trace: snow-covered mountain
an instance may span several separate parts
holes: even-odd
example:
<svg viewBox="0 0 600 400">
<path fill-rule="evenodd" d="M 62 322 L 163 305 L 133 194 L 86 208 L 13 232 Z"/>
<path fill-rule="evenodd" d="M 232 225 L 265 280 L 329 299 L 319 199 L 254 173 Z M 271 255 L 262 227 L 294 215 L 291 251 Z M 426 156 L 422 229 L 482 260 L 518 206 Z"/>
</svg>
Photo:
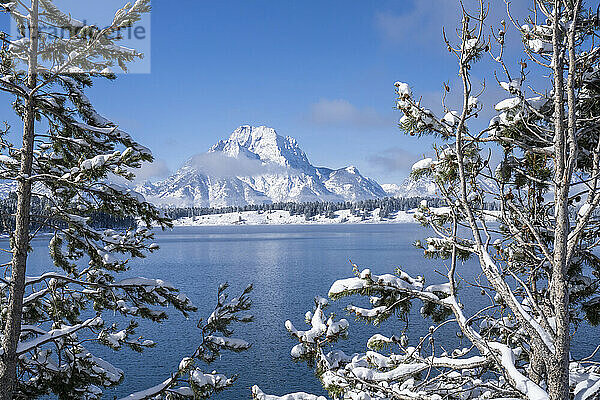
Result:
<svg viewBox="0 0 600 400">
<path fill-rule="evenodd" d="M 393 184 L 381 184 L 382 187 L 390 197 L 401 197 L 405 198 L 416 197 L 439 197 L 440 193 L 437 189 L 436 185 L 430 177 L 425 176 L 415 180 L 409 177 L 405 179 L 401 185 Z M 479 180 L 479 184 L 486 194 L 498 193 L 498 188 L 494 181 L 488 178 L 483 178 Z"/>
<path fill-rule="evenodd" d="M 415 197 L 435 197 L 438 195 L 435 183 L 427 177 L 424 177 L 414 180 L 408 176 L 401 185 L 395 184 L 383 184 L 382 187 L 390 197 L 402 197 L 406 198 Z"/>
<path fill-rule="evenodd" d="M 233 132 L 227 140 L 222 140 L 210 148 L 208 152 L 191 158 L 173 175 L 162 181 L 140 185 L 136 189 L 150 201 L 160 205 L 215 207 L 289 201 L 299 202 L 312 201 L 354 201 L 371 198 L 385 197 L 387 193 L 377 182 L 361 175 L 357 168 L 351 166 L 340 169 L 332 169 L 313 166 L 294 138 L 280 136 L 274 129 L 263 126 L 259 127 L 241 126 Z"/>
</svg>

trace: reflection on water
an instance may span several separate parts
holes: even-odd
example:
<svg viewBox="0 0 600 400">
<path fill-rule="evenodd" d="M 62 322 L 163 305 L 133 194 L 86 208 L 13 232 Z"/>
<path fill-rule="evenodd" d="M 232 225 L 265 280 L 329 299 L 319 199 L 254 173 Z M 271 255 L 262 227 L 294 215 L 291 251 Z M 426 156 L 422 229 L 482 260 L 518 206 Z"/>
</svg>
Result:
<svg viewBox="0 0 600 400">
<path fill-rule="evenodd" d="M 186 354 L 192 353 L 200 337 L 196 327 L 197 319 L 208 315 L 212 310 L 218 285 L 225 281 L 230 282 L 232 295 L 250 283 L 256 287 L 253 293 L 255 322 L 238 328 L 235 335 L 249 341 L 254 345 L 249 351 L 239 354 L 227 354 L 207 370 L 217 369 L 221 372 L 240 375 L 235 387 L 218 395 L 218 399 L 241 399 L 250 397 L 249 387 L 257 383 L 265 392 L 278 394 L 301 390 L 325 394 L 311 371 L 303 364 L 295 364 L 290 360 L 289 351 L 294 342 L 284 328 L 285 319 L 292 319 L 297 328 L 303 326 L 304 313 L 310 309 L 315 295 L 325 296 L 333 280 L 353 275 L 349 259 L 363 268 L 368 267 L 376 274 L 392 272 L 397 265 L 412 275 L 424 274 L 428 282 L 439 282 L 441 278 L 433 270 L 446 271 L 441 260 L 425 260 L 412 243 L 427 236 L 425 228 L 412 224 L 392 225 L 272 226 L 184 227 L 158 234 L 157 241 L 161 250 L 145 259 L 132 262 L 129 275 L 164 278 L 181 288 L 200 309 L 187 320 L 172 311 L 170 320 L 160 325 L 144 323 L 139 327 L 139 333 L 157 342 L 157 346 L 140 354 L 125 350 L 116 353 L 100 348 L 97 353 L 126 371 L 126 378 L 120 387 L 107 393 L 107 399 L 154 385 L 164 380 Z M 340 348 L 348 352 L 363 351 L 367 338 L 376 332 L 387 334 L 397 333 L 404 327 L 399 321 L 391 320 L 376 329 L 358 322 L 350 325 L 350 339 L 340 344 Z M 28 275 L 52 269 L 48 255 L 47 238 L 34 241 Z M 586 327 L 587 334 L 573 344 L 576 357 L 596 345 L 592 328 Z M 431 323 L 416 317 L 411 319 L 409 337 L 413 341 L 417 341 Z M 485 301 L 476 290 L 461 298 L 468 311 Z M 475 264 L 468 263 L 461 267 L 461 275 L 469 279 L 476 271 Z M 460 345 L 454 329 L 447 329 L 448 345 Z M 331 311 L 344 316 L 343 307 L 347 302 L 332 305 Z M 418 313 L 419 305 L 414 307 L 413 313 Z M 105 320 L 110 321 L 111 315 L 106 315 Z"/>
</svg>

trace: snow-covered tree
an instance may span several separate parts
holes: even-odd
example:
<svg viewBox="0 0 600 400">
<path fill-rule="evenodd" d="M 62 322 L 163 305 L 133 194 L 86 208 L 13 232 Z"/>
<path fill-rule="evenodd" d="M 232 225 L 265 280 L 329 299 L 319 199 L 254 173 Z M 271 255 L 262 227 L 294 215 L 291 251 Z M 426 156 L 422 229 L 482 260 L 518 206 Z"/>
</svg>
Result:
<svg viewBox="0 0 600 400">
<path fill-rule="evenodd" d="M 51 0 L 11 1 L 2 0 L 0 8 L 14 19 L 20 38 L 1 33 L 0 89 L 14 96 L 13 109 L 23 122 L 22 144 L 9 142 L 6 129 L 0 139 L 0 179 L 16 182 L 16 215 L 10 245 L 11 262 L 2 266 L 4 274 L 0 279 L 0 398 L 6 400 L 54 394 L 63 399 L 100 398 L 103 388 L 119 384 L 124 372 L 86 350 L 84 343 L 95 341 L 117 350 L 126 347 L 139 351 L 155 343 L 136 334 L 137 321 L 144 319 L 159 322 L 167 318 L 165 307 L 171 306 L 185 315 L 196 309 L 187 297 L 165 280 L 126 276 L 129 259 L 141 257 L 157 249 L 151 229 L 170 227 L 170 220 L 135 192 L 114 183 L 118 179 L 133 179 L 133 169 L 152 160 L 152 154 L 113 122 L 99 114 L 84 93 L 96 78 L 114 79 L 113 66 L 125 70 L 128 63 L 143 56 L 137 51 L 118 45 L 118 31 L 130 26 L 150 10 L 150 0 L 139 0 L 120 9 L 106 29 L 87 25 L 58 9 Z M 222 288 L 215 313 L 201 328 L 205 336 L 201 348 L 160 388 L 146 392 L 176 398 L 174 388 L 189 371 L 191 387 L 179 390 L 181 395 L 206 394 L 229 385 L 231 381 L 218 376 L 204 375 L 193 366 L 193 359 L 208 361 L 221 349 L 242 350 L 247 344 L 227 339 L 227 325 L 249 306 L 247 291 L 233 304 L 226 303 Z M 31 241 L 41 231 L 52 233 L 49 249 L 54 266 L 38 276 L 27 276 L 27 259 Z M 92 216 L 100 214 L 135 221 L 127 230 L 95 229 L 89 222 Z M 125 325 L 105 323 L 103 317 L 116 315 Z M 45 206 L 44 210 L 32 209 L 32 199 Z M 64 36 L 48 26 L 68 33 Z M 220 330 L 224 337 L 213 336 Z"/>
<path fill-rule="evenodd" d="M 426 257 L 440 259 L 447 278 L 427 284 L 424 278 L 398 270 L 395 274 L 377 275 L 356 266 L 356 276 L 335 282 L 328 293 L 333 300 L 352 295 L 369 296 L 371 307 L 348 306 L 348 312 L 376 324 L 396 315 L 407 317 L 412 302 L 422 302 L 421 315 L 432 320 L 427 332 L 410 332 L 400 328 L 397 336 L 374 335 L 367 342 L 368 352 L 351 355 L 330 348 L 348 324 L 325 316 L 321 301 L 307 317 L 311 329 L 299 332 L 290 322 L 286 326 L 300 342 L 292 350 L 292 357 L 315 363 L 317 375 L 335 399 L 490 399 L 503 398 L 536 400 L 593 399 L 600 398 L 600 368 L 594 353 L 583 359 L 572 358 L 569 345 L 580 324 L 600 323 L 600 261 L 596 251 L 600 236 L 600 88 L 600 9 L 581 0 L 533 0 L 531 16 L 519 21 L 511 12 L 487 37 L 485 27 L 487 9 L 482 2 L 476 16 L 463 9 L 457 44 L 445 36 L 448 51 L 457 58 L 463 104 L 456 111 L 445 106 L 442 118 L 423 106 L 406 83 L 396 82 L 397 106 L 403 113 L 399 126 L 412 136 L 433 135 L 439 139 L 435 149 L 436 157 L 419 161 L 413 168 L 414 177 L 429 175 L 435 182 L 447 205 L 433 208 L 425 200 L 418 209 L 418 219 L 435 233 L 432 237 L 416 243 Z M 496 115 L 485 129 L 476 129 L 475 120 L 484 108 L 472 83 L 471 67 L 488 54 L 499 67 L 497 75 L 489 75 L 509 96 L 495 105 Z M 505 38 L 510 25 L 522 36 L 524 56 L 515 75 L 505 55 Z M 468 312 L 461 302 L 471 291 L 480 292 L 486 304 L 474 312 Z M 466 259 L 475 260 L 480 270 L 475 280 L 465 280 L 463 270 Z M 257 386 L 253 392 L 256 399 L 317 399 L 304 393 L 288 397 L 267 396 Z M 440 333 L 453 326 L 464 344 L 455 349 L 450 338 Z M 493 199 L 501 206 L 498 212 L 486 211 L 482 204 Z M 494 167 L 488 154 L 496 154 L 501 161 Z"/>
<path fill-rule="evenodd" d="M 217 303 L 214 310 L 204 323 L 201 319 L 198 325 L 202 335 L 202 340 L 197 349 L 188 357 L 182 359 L 177 370 L 163 382 L 148 389 L 133 393 L 120 400 L 137 400 L 152 399 L 157 400 L 164 399 L 169 400 L 193 398 L 198 399 L 205 399 L 231 386 L 235 381 L 237 376 L 228 377 L 215 371 L 204 373 L 198 364 L 209 364 L 221 357 L 221 351 L 227 351 L 240 352 L 249 349 L 251 344 L 242 339 L 232 338 L 233 331 L 229 326 L 234 322 L 248 323 L 253 320 L 253 316 L 243 313 L 250 308 L 251 302 L 248 296 L 252 290 L 252 286 L 248 286 L 239 296 L 229 300 L 226 291 L 228 285 L 224 284 L 219 287 L 217 297 Z"/>
</svg>

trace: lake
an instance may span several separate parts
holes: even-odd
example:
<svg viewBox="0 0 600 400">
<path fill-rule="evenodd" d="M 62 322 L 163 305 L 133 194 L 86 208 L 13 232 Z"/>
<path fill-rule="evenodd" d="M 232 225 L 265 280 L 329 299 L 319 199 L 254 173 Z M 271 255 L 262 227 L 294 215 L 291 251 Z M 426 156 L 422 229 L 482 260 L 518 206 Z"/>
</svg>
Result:
<svg viewBox="0 0 600 400">
<path fill-rule="evenodd" d="M 199 318 L 206 318 L 214 308 L 217 286 L 226 281 L 231 284 L 229 294 L 236 295 L 250 282 L 256 287 L 252 294 L 254 323 L 235 326 L 235 336 L 252 342 L 252 349 L 239 354 L 223 353 L 222 359 L 203 370 L 209 372 L 215 369 L 227 375 L 238 374 L 239 378 L 234 387 L 213 397 L 226 400 L 250 398 L 250 387 L 257 383 L 265 393 L 280 394 L 296 391 L 306 391 L 318 394 L 326 394 L 311 371 L 304 363 L 294 363 L 289 356 L 291 347 L 296 343 L 285 330 L 284 322 L 290 318 L 298 329 L 305 329 L 304 314 L 312 308 L 314 295 L 325 296 L 334 280 L 352 276 L 351 260 L 362 268 L 370 267 L 375 274 L 390 273 L 399 265 L 411 275 L 424 275 L 428 283 L 440 283 L 444 281 L 434 270 L 445 271 L 443 261 L 423 259 L 421 251 L 411 246 L 414 241 L 428 236 L 427 230 L 415 224 L 394 224 L 378 225 L 346 225 L 229 226 L 225 227 L 178 227 L 171 231 L 158 233 L 156 241 L 162 249 L 145 259 L 131 262 L 131 271 L 123 276 L 141 276 L 165 279 L 182 289 L 200 310 L 186 319 L 171 310 L 169 320 L 160 325 L 142 323 L 137 333 L 157 342 L 157 346 L 138 354 L 126 349 L 116 352 L 104 349 L 96 353 L 127 373 L 121 386 L 106 392 L 105 398 L 119 397 L 160 383 L 177 367 L 181 358 L 192 353 L 201 333 L 196 327 Z M 392 319 L 376 328 L 348 318 L 343 308 L 350 300 L 343 300 L 332 304 L 329 310 L 350 319 L 349 338 L 336 346 L 349 353 L 365 350 L 366 340 L 374 333 L 399 334 L 405 325 L 401 321 Z M 49 269 L 50 263 L 46 239 L 37 239 L 33 244 L 28 274 L 32 275 Z M 584 327 L 585 333 L 573 343 L 573 353 L 579 357 L 596 346 L 597 328 Z M 418 317 L 419 304 L 415 303 L 408 333 L 411 342 L 415 343 L 431 323 Z M 484 301 L 478 291 L 471 291 L 461 299 L 469 311 Z M 461 267 L 464 278 L 472 277 L 478 269 L 472 261 Z M 450 328 L 444 334 L 448 344 L 460 345 L 454 329 Z M 111 322 L 111 315 L 104 314 L 105 321 Z M 365 304 L 364 299 L 356 299 L 356 303 Z"/>
</svg>

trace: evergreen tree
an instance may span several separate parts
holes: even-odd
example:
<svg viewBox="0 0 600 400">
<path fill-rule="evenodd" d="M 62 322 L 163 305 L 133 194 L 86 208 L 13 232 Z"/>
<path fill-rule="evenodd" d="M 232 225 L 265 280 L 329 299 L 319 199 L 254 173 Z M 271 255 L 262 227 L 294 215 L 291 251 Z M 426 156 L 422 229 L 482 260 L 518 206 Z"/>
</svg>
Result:
<svg viewBox="0 0 600 400">
<path fill-rule="evenodd" d="M 3 134 L 0 144 L 0 179 L 16 182 L 18 187 L 12 203 L 16 217 L 8 223 L 13 228 L 10 240 L 12 259 L 0 281 L 0 327 L 2 334 L 0 357 L 0 398 L 6 400 L 54 394 L 63 399 L 101 398 L 102 388 L 118 384 L 124 373 L 86 350 L 84 342 L 95 341 L 117 350 L 126 347 L 139 351 L 154 344 L 136 335 L 137 319 L 147 319 L 158 322 L 167 318 L 164 307 L 171 306 L 185 315 L 196 309 L 187 297 L 164 280 L 120 276 L 128 270 L 128 259 L 146 256 L 159 248 L 153 241 L 152 227 L 167 228 L 171 221 L 135 192 L 114 183 L 115 177 L 133 179 L 132 169 L 152 160 L 152 153 L 112 122 L 99 114 L 84 93 L 95 79 L 115 79 L 110 68 L 125 68 L 128 63 L 143 56 L 139 52 L 118 45 L 118 31 L 129 27 L 150 10 L 149 0 L 138 0 L 117 11 L 112 22 L 104 29 L 82 23 L 56 7 L 51 0 L 32 0 L 27 3 L 2 0 L 0 7 L 14 19 L 22 38 L 11 37 L 6 33 L 1 33 L 0 89 L 14 95 L 13 109 L 23 122 L 22 145 L 10 143 Z M 202 328 L 207 337 L 194 358 L 207 361 L 222 348 L 243 349 L 247 346 L 209 335 L 220 331 L 229 336 L 228 323 L 239 319 L 238 313 L 249 306 L 247 291 L 233 304 L 226 303 L 222 288 L 216 312 Z M 190 358 L 169 383 L 147 392 L 172 397 L 212 392 L 201 382 L 212 381 L 216 390 L 229 385 L 230 381 L 200 375 Z M 27 276 L 27 259 L 31 241 L 42 229 L 53 233 L 48 247 L 55 267 L 39 276 Z M 130 221 L 124 229 L 98 229 L 97 216 Z M 190 386 L 178 394 L 170 390 L 187 370 L 190 374 Z M 128 321 L 124 326 L 104 323 L 103 316 L 118 314 Z M 66 37 L 41 30 L 42 25 L 68 31 Z M 205 342 L 214 337 L 215 343 Z"/>
</svg>

